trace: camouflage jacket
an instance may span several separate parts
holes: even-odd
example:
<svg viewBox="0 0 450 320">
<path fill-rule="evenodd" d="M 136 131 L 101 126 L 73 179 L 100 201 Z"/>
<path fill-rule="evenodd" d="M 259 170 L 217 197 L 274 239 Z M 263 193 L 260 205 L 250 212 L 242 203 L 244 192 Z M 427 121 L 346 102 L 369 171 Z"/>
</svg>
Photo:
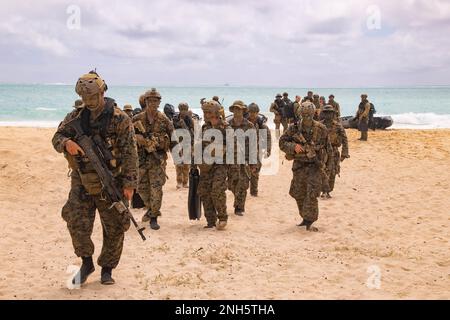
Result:
<svg viewBox="0 0 450 320">
<path fill-rule="evenodd" d="M 266 130 L 267 134 L 266 139 L 265 137 L 267 149 L 265 151 L 269 154 L 271 154 L 272 146 L 271 132 L 269 128 L 266 124 L 265 122 L 259 122 L 257 118 L 257 120 L 254 124 L 252 121 L 252 123 L 257 131 L 257 139 L 259 152 L 263 151 L 265 150 L 260 150 L 261 146 L 261 142 L 260 139 L 259 130 Z"/>
<path fill-rule="evenodd" d="M 122 187 L 131 188 L 136 188 L 138 176 L 137 167 L 138 161 L 136 141 L 131 120 L 115 103 L 113 99 L 105 98 L 107 103 L 103 112 L 97 119 L 88 121 L 89 125 L 90 134 L 85 131 L 87 135 L 99 134 L 105 142 L 107 147 L 111 152 L 114 158 L 110 165 L 113 174 L 120 182 Z M 89 115 L 90 111 L 85 108 L 78 108 L 69 113 L 60 124 L 52 139 L 52 143 L 56 151 L 60 153 L 65 153 L 66 157 L 70 157 L 65 150 L 65 144 L 67 140 L 75 140 L 75 132 L 66 126 L 68 122 L 78 117 L 85 117 L 82 115 L 86 112 L 86 119 L 90 119 Z M 80 160 L 83 166 L 80 170 L 84 172 L 95 172 L 88 159 L 80 156 Z M 104 126 L 100 125 L 104 122 Z"/>
<path fill-rule="evenodd" d="M 234 155 L 233 158 L 233 164 L 238 164 L 238 152 L 245 152 L 245 162 L 248 163 L 250 159 L 250 155 L 249 153 L 253 150 L 250 150 L 251 144 L 249 137 L 245 137 L 245 146 L 239 146 L 237 137 L 234 137 L 233 144 Z M 248 130 L 252 129 L 254 130 L 256 146 L 257 148 L 257 140 L 258 134 L 252 122 L 244 118 L 241 124 L 237 125 L 233 118 L 229 122 L 229 129 L 233 129 L 235 132 L 240 129 L 244 132 L 248 131 Z M 252 151 L 256 153 L 258 149 Z M 243 147 L 245 149 L 240 149 L 239 147 Z M 252 163 L 255 164 L 257 163 Z"/>
<path fill-rule="evenodd" d="M 156 164 L 159 165 L 168 158 L 167 153 L 173 146 L 171 140 L 174 129 L 172 122 L 164 114 L 157 110 L 154 121 L 151 124 L 147 112 L 142 112 L 133 117 L 132 121 L 135 129 L 135 133 L 143 137 L 143 141 L 138 139 L 139 168 L 140 167 Z"/>
<path fill-rule="evenodd" d="M 282 115 L 282 111 L 280 106 L 275 102 L 277 101 L 275 101 L 271 104 L 270 108 L 270 112 L 274 113 L 276 116 L 280 116 Z"/>
<path fill-rule="evenodd" d="M 359 104 L 356 116 L 359 120 L 363 120 L 368 119 L 370 111 L 371 106 L 369 101 L 367 100 L 364 101 Z"/>
<path fill-rule="evenodd" d="M 339 118 L 340 118 L 341 115 L 340 106 L 338 102 L 334 101 L 333 102 L 329 101 L 328 104 L 332 106 L 333 106 L 333 107 L 336 112 L 336 117 Z"/>
<path fill-rule="evenodd" d="M 202 174 L 209 171 L 215 166 L 223 164 L 226 165 L 226 131 L 229 127 L 226 121 L 221 120 L 218 126 L 214 126 L 209 122 L 205 122 L 202 126 L 201 131 L 202 129 L 202 136 L 200 140 L 196 140 L 195 143 L 201 144 L 201 147 L 196 147 L 201 150 L 202 158 L 202 163 L 198 165 Z M 222 135 L 223 139 L 222 144 L 223 144 L 222 155 L 222 163 L 206 163 L 204 157 L 205 153 L 204 152 L 206 148 L 211 145 L 214 141 L 208 138 L 204 137 L 206 131 L 211 129 L 215 129 L 220 131 Z M 216 150 L 210 155 L 215 157 Z M 194 157 L 194 152 L 193 155 Z"/>
<path fill-rule="evenodd" d="M 345 156 L 349 155 L 348 141 L 345 130 L 341 123 L 338 121 L 334 120 L 328 124 L 325 120 L 321 122 L 327 127 L 329 141 L 334 150 L 335 149 L 338 148 L 342 146 L 342 155 L 346 155 Z"/>
<path fill-rule="evenodd" d="M 321 165 L 326 161 L 327 150 L 331 147 L 329 143 L 327 129 L 321 122 L 313 121 L 312 129 L 308 130 L 301 125 L 301 121 L 290 126 L 280 138 L 279 143 L 280 150 L 286 153 L 286 158 L 289 160 L 294 160 L 293 170 L 306 164 L 314 164 Z M 303 153 L 297 154 L 295 152 L 295 147 L 299 143 L 303 149 Z"/>
</svg>

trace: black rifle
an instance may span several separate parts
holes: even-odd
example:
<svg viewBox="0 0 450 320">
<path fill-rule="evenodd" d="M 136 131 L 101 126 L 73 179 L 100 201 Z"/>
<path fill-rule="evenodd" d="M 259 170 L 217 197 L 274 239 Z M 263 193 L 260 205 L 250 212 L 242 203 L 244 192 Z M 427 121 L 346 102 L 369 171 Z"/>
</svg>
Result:
<svg viewBox="0 0 450 320">
<path fill-rule="evenodd" d="M 92 138 L 86 135 L 83 130 L 81 124 L 81 118 L 75 118 L 75 119 L 67 123 L 66 126 L 71 128 L 75 131 L 76 135 L 74 139 L 84 152 L 86 156 L 90 161 L 99 177 L 103 188 L 103 191 L 107 198 L 112 204 L 110 208 L 114 208 L 118 214 L 124 215 L 128 215 L 134 226 L 140 235 L 143 241 L 147 240 L 143 233 L 144 227 L 140 228 L 131 213 L 128 207 L 128 202 L 124 200 L 121 190 L 118 189 L 114 181 L 114 178 L 106 163 L 113 158 L 112 157 L 109 151 L 104 144 L 102 139 L 98 136 Z"/>
</svg>

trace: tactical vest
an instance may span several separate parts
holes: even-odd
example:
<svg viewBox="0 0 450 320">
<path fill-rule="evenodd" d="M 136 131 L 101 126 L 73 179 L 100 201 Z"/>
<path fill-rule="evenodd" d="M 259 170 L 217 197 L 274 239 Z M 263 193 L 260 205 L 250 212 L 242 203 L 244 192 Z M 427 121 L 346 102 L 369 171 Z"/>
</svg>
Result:
<svg viewBox="0 0 450 320">
<path fill-rule="evenodd" d="M 115 177 L 120 176 L 120 160 L 121 156 L 119 151 L 116 147 L 116 134 L 110 125 L 115 112 L 114 108 L 116 104 L 114 100 L 110 98 L 105 98 L 105 106 L 104 110 L 100 116 L 92 122 L 90 118 L 92 112 L 87 108 L 81 109 L 79 116 L 81 119 L 81 125 L 84 135 L 91 137 L 102 151 L 105 157 L 110 158 L 107 164 L 109 168 Z M 67 153 L 65 155 L 69 162 L 70 167 L 78 172 L 83 186 L 88 194 L 93 195 L 99 195 L 103 189 L 99 178 L 95 170 L 87 157 L 83 156 L 77 156 L 78 161 Z"/>
</svg>

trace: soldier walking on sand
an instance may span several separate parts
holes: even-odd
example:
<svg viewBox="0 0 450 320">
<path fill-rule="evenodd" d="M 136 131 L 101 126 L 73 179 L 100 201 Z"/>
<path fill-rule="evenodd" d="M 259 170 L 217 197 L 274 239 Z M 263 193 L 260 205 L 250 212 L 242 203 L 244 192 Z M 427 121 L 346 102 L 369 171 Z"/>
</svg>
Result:
<svg viewBox="0 0 450 320">
<path fill-rule="evenodd" d="M 241 149 L 238 148 L 238 143 L 237 138 L 235 138 L 234 145 L 234 161 L 232 164 L 228 164 L 228 189 L 234 194 L 234 213 L 239 216 L 243 216 L 245 213 L 245 206 L 247 193 L 250 183 L 251 174 L 255 173 L 256 169 L 256 164 L 249 164 L 249 141 L 245 139 L 245 146 Z M 229 121 L 229 125 L 234 131 L 241 130 L 244 132 L 255 128 L 253 124 L 248 120 L 244 118 L 244 114 L 248 111 L 247 107 L 243 102 L 238 100 L 233 103 L 229 110 L 233 113 L 233 118 Z M 238 152 L 245 152 L 245 163 L 238 163 Z"/>
<path fill-rule="evenodd" d="M 145 204 L 147 211 L 141 220 L 144 222 L 150 221 L 150 229 L 157 230 L 161 229 L 156 219 L 161 215 L 161 209 L 163 194 L 163 187 L 167 179 L 166 171 L 167 159 L 167 154 L 172 147 L 171 138 L 174 130 L 172 122 L 162 113 L 158 111 L 161 101 L 161 95 L 154 87 L 144 94 L 142 98 L 145 104 L 145 111 L 133 117 L 133 124 L 135 128 L 138 148 L 139 160 L 139 179 L 138 192 Z"/>
<path fill-rule="evenodd" d="M 78 78 L 75 90 L 82 99 L 84 105 L 70 112 L 59 126 L 52 140 L 54 148 L 68 159 L 71 170 L 71 187 L 68 199 L 62 210 L 62 217 L 66 221 L 72 240 L 73 247 L 77 256 L 82 258 L 82 264 L 79 271 L 71 283 L 79 285 L 85 283 L 88 277 L 95 269 L 92 257 L 94 253 L 94 244 L 91 238 L 94 224 L 96 209 L 99 214 L 103 231 L 103 246 L 97 261 L 102 268 L 101 273 L 101 284 L 108 285 L 116 283 L 112 277 L 112 270 L 117 267 L 122 253 L 125 232 L 130 226 L 130 220 L 128 216 L 120 216 L 111 209 L 112 203 L 102 195 L 102 183 L 92 164 L 78 144 L 76 134 L 68 123 L 75 119 L 79 118 L 85 135 L 100 139 L 108 149 L 112 150 L 113 158 L 108 165 L 114 176 L 119 187 L 123 192 L 126 199 L 131 200 L 133 192 L 137 185 L 138 170 L 137 165 L 138 160 L 135 137 L 131 120 L 116 104 L 114 100 L 103 96 L 108 87 L 96 72 L 92 71 Z"/>
<path fill-rule="evenodd" d="M 226 202 L 227 176 L 227 166 L 225 163 L 225 152 L 220 156 L 222 160 L 218 161 L 215 160 L 211 162 L 207 161 L 203 158 L 201 164 L 197 164 L 200 170 L 200 178 L 198 188 L 198 193 L 202 200 L 205 216 L 207 222 L 206 229 L 216 228 L 221 231 L 226 227 L 228 218 Z M 213 100 L 202 103 L 202 108 L 204 115 L 205 122 L 202 128 L 202 135 L 209 130 L 219 130 L 224 138 L 226 135 L 226 130 L 228 126 L 221 116 L 221 108 L 218 102 Z M 202 150 L 209 147 L 214 141 L 201 140 Z M 223 142 L 223 148 L 226 148 L 225 137 Z"/>
<path fill-rule="evenodd" d="M 282 122 L 283 112 L 283 108 L 284 104 L 282 100 L 282 96 L 281 94 L 277 94 L 275 98 L 275 101 L 271 104 L 270 108 L 270 112 L 274 113 L 274 121 L 276 134 L 277 138 L 279 137 L 280 133 L 280 125 Z"/>
<path fill-rule="evenodd" d="M 318 202 L 322 186 L 322 173 L 324 160 L 326 156 L 326 149 L 328 146 L 328 136 L 326 127 L 313 119 L 315 112 L 315 106 L 308 101 L 302 104 L 300 112 L 301 114 L 301 120 L 290 127 L 281 137 L 279 142 L 280 150 L 286 153 L 286 158 L 294 161 L 292 169 L 293 173 L 293 177 L 289 193 L 297 202 L 299 213 L 303 220 L 298 226 L 306 226 L 307 231 L 318 231 L 318 229 L 312 225 L 318 218 L 319 211 Z"/>
<path fill-rule="evenodd" d="M 323 192 L 322 197 L 327 198 L 331 198 L 330 194 L 334 189 L 336 175 L 340 175 L 340 163 L 347 158 L 349 158 L 348 141 L 345 130 L 340 121 L 336 120 L 336 111 L 334 107 L 330 105 L 326 105 L 322 111 L 323 119 L 322 123 L 326 126 L 328 133 L 328 137 L 331 147 L 327 151 L 327 156 L 325 166 L 325 172 L 328 179 L 327 184 L 323 186 Z M 339 148 L 342 147 L 342 153 L 341 155 Z"/>
<path fill-rule="evenodd" d="M 179 111 L 179 114 L 175 115 L 173 119 L 173 124 L 175 129 L 181 129 L 188 130 L 191 136 L 191 142 L 194 138 L 194 124 L 192 114 L 189 109 L 189 105 L 186 103 L 180 103 L 178 107 Z M 177 189 L 188 188 L 189 172 L 190 164 L 176 164 Z M 179 155 L 182 157 L 182 154 Z"/>
<path fill-rule="evenodd" d="M 259 116 L 260 109 L 258 105 L 252 102 L 248 107 L 248 112 L 249 114 L 248 119 L 254 126 L 256 130 L 257 135 L 258 151 L 258 155 L 264 155 L 264 157 L 270 157 L 271 151 L 271 133 L 263 118 Z M 259 156 L 258 157 L 257 164 L 255 168 L 251 173 L 250 184 L 250 195 L 254 197 L 258 197 L 258 188 L 259 176 L 262 166 L 261 160 Z M 266 150 L 260 150 L 264 145 L 260 140 L 261 136 L 259 134 L 260 130 L 264 130 L 268 134 L 264 137 L 266 141 Z"/>
</svg>

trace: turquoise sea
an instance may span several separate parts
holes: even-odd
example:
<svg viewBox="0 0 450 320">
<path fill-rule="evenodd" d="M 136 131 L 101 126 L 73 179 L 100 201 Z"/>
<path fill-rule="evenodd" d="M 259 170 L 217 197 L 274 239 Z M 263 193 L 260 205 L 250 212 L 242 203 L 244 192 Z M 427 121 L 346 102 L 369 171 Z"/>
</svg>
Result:
<svg viewBox="0 0 450 320">
<path fill-rule="evenodd" d="M 336 96 L 336 100 L 340 103 L 343 115 L 353 115 L 359 103 L 361 93 L 367 93 L 377 109 L 377 115 L 391 115 L 394 119 L 394 128 L 450 128 L 450 87 L 389 88 L 279 88 L 257 87 L 237 87 L 226 86 L 222 87 L 157 87 L 163 97 L 162 106 L 167 103 L 177 106 L 179 102 L 187 102 L 195 112 L 200 113 L 199 102 L 202 97 L 210 98 L 215 95 L 219 96 L 225 106 L 231 105 L 234 100 L 240 99 L 247 103 L 256 102 L 264 113 L 270 116 L 268 109 L 276 94 L 287 91 L 292 99 L 297 95 L 304 96 L 309 89 L 319 94 L 327 97 L 332 93 Z M 51 84 L 47 85 L 39 84 L 28 85 L 6 84 L 0 84 L 0 126 L 16 126 L 55 127 L 72 108 L 74 102 L 77 98 L 73 85 Z M 121 108 L 124 104 L 130 104 L 138 108 L 138 97 L 151 87 L 137 86 L 110 86 L 106 96 L 114 98 Z"/>
</svg>

